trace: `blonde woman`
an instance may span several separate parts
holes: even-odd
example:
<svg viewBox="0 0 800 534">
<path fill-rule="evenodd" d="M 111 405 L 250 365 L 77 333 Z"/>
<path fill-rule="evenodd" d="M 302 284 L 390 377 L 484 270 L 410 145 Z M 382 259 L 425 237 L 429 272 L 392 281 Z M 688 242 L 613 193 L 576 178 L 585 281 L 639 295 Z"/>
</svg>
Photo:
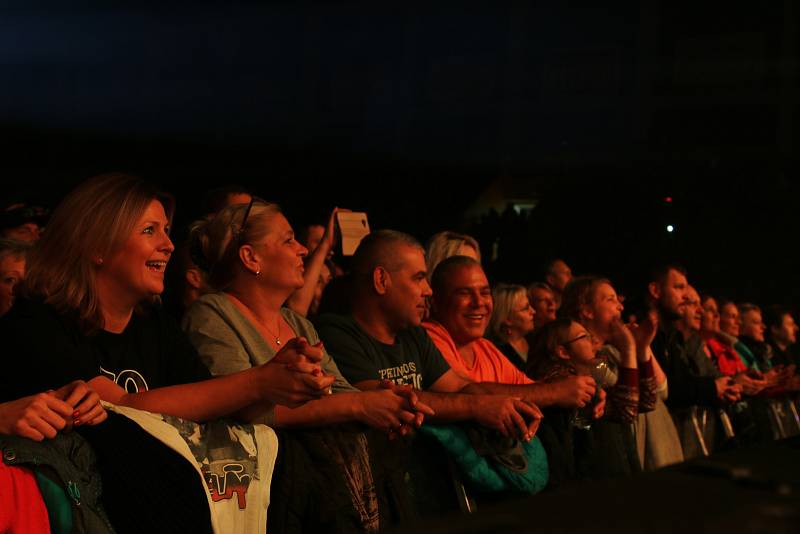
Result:
<svg viewBox="0 0 800 534">
<path fill-rule="evenodd" d="M 504 284 L 498 284 L 492 291 L 494 306 L 488 328 L 488 336 L 511 362 L 524 373 L 528 357 L 529 347 L 527 336 L 533 331 L 535 312 L 529 301 L 526 289 L 522 285 Z"/>
<path fill-rule="evenodd" d="M 300 314 L 283 304 L 304 282 L 304 259 L 308 250 L 296 240 L 291 226 L 276 204 L 255 200 L 250 203 L 225 208 L 215 219 L 195 228 L 193 235 L 196 262 L 208 272 L 209 283 L 218 291 L 201 296 L 184 315 L 183 326 L 212 373 L 220 375 L 242 372 L 265 364 L 277 357 L 282 346 L 299 338 L 307 339 L 323 352 L 322 372 L 335 377 L 333 393 L 298 407 L 276 406 L 268 421 L 276 428 L 315 428 L 311 431 L 279 433 L 285 458 L 278 461 L 278 471 L 286 474 L 277 480 L 276 496 L 271 505 L 270 525 L 278 531 L 293 530 L 285 520 L 290 514 L 312 519 L 302 527 L 314 531 L 325 528 L 314 523 L 313 516 L 358 511 L 359 528 L 370 533 L 389 521 L 389 517 L 378 518 L 377 495 L 384 490 L 372 483 L 373 471 L 384 469 L 385 458 L 372 455 L 367 440 L 381 439 L 364 433 L 362 428 L 342 427 L 342 423 L 363 423 L 392 437 L 402 435 L 421 424 L 425 413 L 434 413 L 419 401 L 411 388 L 384 382 L 379 390 L 360 392 L 342 377 L 336 364 L 322 346 L 314 326 Z M 329 486 L 321 493 L 306 487 L 319 488 L 323 479 L 327 485 L 348 487 L 346 494 L 354 496 L 351 504 L 331 499 Z M 327 461 L 295 464 L 298 448 L 313 456 L 317 450 Z M 298 507 L 293 492 L 301 491 L 306 504 Z M 298 482 L 293 476 L 302 476 L 304 488 L 292 490 Z"/>
<path fill-rule="evenodd" d="M 291 294 L 304 284 L 304 259 L 308 250 L 295 239 L 291 225 L 276 204 L 256 200 L 251 203 L 227 207 L 213 220 L 196 227 L 193 235 L 196 262 L 207 271 L 209 283 L 217 292 L 201 296 L 186 313 L 183 323 L 184 329 L 213 374 L 226 375 L 255 368 L 272 360 L 286 343 L 299 337 L 317 345 L 319 339 L 313 325 L 302 316 L 284 305 Z M 325 396 L 300 408 L 276 407 L 272 424 L 280 427 L 328 425 L 350 421 L 359 421 L 387 432 L 407 432 L 409 426 L 421 423 L 422 413 L 416 411 L 416 397 L 410 389 L 392 388 L 371 392 L 359 392 L 342 377 L 334 361 L 320 344 L 322 370 L 335 378 L 332 389 L 337 395 Z"/>
<path fill-rule="evenodd" d="M 426 260 L 427 272 L 429 281 L 435 269 L 441 262 L 449 257 L 458 255 L 471 257 L 480 263 L 481 259 L 481 254 L 479 245 L 476 239 L 468 235 L 449 231 L 443 231 L 432 236 L 429 240 L 426 246 Z"/>
<path fill-rule="evenodd" d="M 81 379 L 104 400 L 125 409 L 133 408 L 202 423 L 228 414 L 250 421 L 277 403 L 296 406 L 325 394 L 333 380 L 318 369 L 322 351 L 303 340 L 286 344 L 276 362 L 213 380 L 194 349 L 156 300 L 164 288 L 164 271 L 174 249 L 169 235 L 172 201 L 141 179 L 123 174 L 108 174 L 85 181 L 62 201 L 50 220 L 48 231 L 29 255 L 23 298 L 18 298 L 12 310 L 0 321 L 0 335 L 6 345 L 5 369 L 0 378 L 0 401 L 19 398 Z M 188 466 L 194 477 L 186 479 L 186 463 L 123 416 L 110 416 L 104 424 L 82 430 L 98 454 L 104 481 L 105 503 L 117 529 L 206 531 L 210 528 L 209 507 L 193 466 Z M 78 428 L 97 419 L 95 414 L 73 413 L 74 423 Z M 164 493 L 182 496 L 178 507 Z M 150 476 L 160 484 L 143 487 Z M 190 480 L 187 486 L 176 487 L 177 480 Z"/>
</svg>

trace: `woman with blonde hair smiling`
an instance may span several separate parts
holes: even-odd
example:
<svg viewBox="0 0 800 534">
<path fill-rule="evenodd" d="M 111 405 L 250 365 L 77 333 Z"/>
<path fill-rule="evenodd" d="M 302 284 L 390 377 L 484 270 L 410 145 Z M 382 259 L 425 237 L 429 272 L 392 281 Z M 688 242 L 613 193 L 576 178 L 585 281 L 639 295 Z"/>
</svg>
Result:
<svg viewBox="0 0 800 534">
<path fill-rule="evenodd" d="M 317 530 L 326 528 L 316 522 L 318 515 L 355 515 L 359 529 L 370 532 L 392 521 L 387 517 L 379 518 L 377 504 L 380 490 L 373 482 L 373 470 L 384 470 L 385 459 L 375 460 L 370 443 L 386 440 L 352 426 L 340 427 L 342 423 L 363 423 L 392 437 L 403 435 L 421 424 L 424 414 L 433 412 L 419 401 L 411 388 L 384 381 L 382 389 L 361 392 L 348 383 L 322 345 L 312 324 L 301 315 L 284 305 L 291 295 L 304 285 L 304 260 L 308 250 L 296 240 L 291 226 L 277 205 L 256 199 L 248 204 L 230 206 L 219 213 L 215 219 L 196 225 L 192 234 L 195 262 L 208 273 L 209 284 L 218 291 L 201 296 L 187 311 L 183 320 L 184 329 L 213 374 L 224 375 L 248 370 L 271 361 L 285 344 L 299 337 L 307 339 L 322 351 L 321 371 L 335 378 L 332 394 L 298 407 L 275 406 L 274 412 L 266 415 L 266 421 L 276 428 L 315 428 L 311 431 L 278 433 L 285 456 L 279 457 L 277 469 L 286 475 L 278 480 L 270 513 L 270 525 L 279 531 L 292 530 L 285 521 L 287 517 L 303 517 L 302 528 Z M 298 503 L 285 486 L 296 487 L 298 473 L 306 473 L 303 484 L 311 486 L 304 502 Z M 316 481 L 323 478 L 331 485 L 347 487 L 350 503 L 342 502 Z M 295 462 L 297 449 L 323 462 Z"/>
<path fill-rule="evenodd" d="M 172 199 L 137 177 L 121 174 L 106 174 L 85 181 L 62 201 L 51 218 L 48 231 L 29 255 L 23 295 L 0 323 L 0 332 L 10 355 L 0 382 L 2 401 L 52 389 L 75 380 L 83 380 L 103 399 L 127 414 L 142 410 L 203 423 L 229 414 L 250 421 L 276 403 L 297 406 L 324 394 L 334 379 L 323 375 L 318 366 L 323 352 L 303 340 L 287 343 L 274 363 L 213 380 L 188 340 L 160 306 L 157 298 L 164 288 L 164 270 L 174 249 L 169 234 Z M 193 465 L 188 467 L 194 474 L 187 488 L 175 488 L 172 482 L 186 476 L 187 465 L 162 443 L 143 433 L 129 418 L 113 415 L 100 426 L 82 429 L 98 454 L 104 485 L 105 501 L 117 529 L 202 531 L 210 529 L 209 509 Z M 76 427 L 88 422 L 84 414 L 75 413 Z M 160 481 L 157 489 L 147 479 Z"/>
<path fill-rule="evenodd" d="M 214 375 L 226 375 L 256 367 L 271 360 L 286 342 L 302 337 L 319 346 L 323 354 L 322 370 L 334 377 L 333 391 L 341 394 L 324 397 L 297 409 L 276 407 L 273 423 L 277 426 L 296 426 L 325 425 L 356 420 L 386 431 L 406 432 L 422 416 L 413 408 L 417 397 L 408 389 L 388 387 L 380 391 L 360 392 L 345 381 L 333 360 L 322 347 L 313 324 L 283 304 L 304 282 L 304 259 L 308 250 L 295 240 L 291 226 L 276 204 L 256 200 L 248 204 L 234 205 L 225 209 L 213 220 L 197 225 L 193 232 L 195 259 L 207 272 L 210 285 L 218 291 L 200 297 L 187 312 L 183 322 L 185 331 Z"/>
</svg>

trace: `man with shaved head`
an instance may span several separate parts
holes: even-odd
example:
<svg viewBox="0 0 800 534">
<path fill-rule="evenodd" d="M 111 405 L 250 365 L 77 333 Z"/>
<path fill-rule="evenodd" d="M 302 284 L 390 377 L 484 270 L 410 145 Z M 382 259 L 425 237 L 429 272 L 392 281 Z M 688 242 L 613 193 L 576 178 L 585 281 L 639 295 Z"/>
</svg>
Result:
<svg viewBox="0 0 800 534">
<path fill-rule="evenodd" d="M 361 242 L 353 258 L 351 277 L 351 313 L 347 315 L 322 314 L 317 321 L 317 329 L 327 349 L 348 381 L 363 390 L 376 389 L 384 381 L 413 386 L 418 390 L 420 400 L 432 408 L 437 414 L 429 419 L 441 421 L 475 420 L 506 435 L 529 440 L 537 429 L 542 412 L 532 403 L 507 394 L 499 394 L 490 386 L 474 384 L 454 373 L 420 325 L 425 309 L 425 299 L 432 294 L 426 275 L 426 266 L 423 248 L 412 236 L 391 230 L 381 230 L 368 235 Z"/>
</svg>

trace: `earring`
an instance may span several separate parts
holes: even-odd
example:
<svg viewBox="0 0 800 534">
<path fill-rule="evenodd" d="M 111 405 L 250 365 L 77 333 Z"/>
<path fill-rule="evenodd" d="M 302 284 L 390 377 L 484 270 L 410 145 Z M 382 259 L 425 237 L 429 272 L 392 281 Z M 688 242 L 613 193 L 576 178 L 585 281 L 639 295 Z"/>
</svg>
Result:
<svg viewBox="0 0 800 534">
<path fill-rule="evenodd" d="M 261 272 L 260 268 L 255 272 L 255 276 L 260 276 Z"/>
<path fill-rule="evenodd" d="M 99 257 L 95 259 L 95 264 L 98 266 L 102 266 L 103 264 L 103 258 L 101 257 Z"/>
</svg>

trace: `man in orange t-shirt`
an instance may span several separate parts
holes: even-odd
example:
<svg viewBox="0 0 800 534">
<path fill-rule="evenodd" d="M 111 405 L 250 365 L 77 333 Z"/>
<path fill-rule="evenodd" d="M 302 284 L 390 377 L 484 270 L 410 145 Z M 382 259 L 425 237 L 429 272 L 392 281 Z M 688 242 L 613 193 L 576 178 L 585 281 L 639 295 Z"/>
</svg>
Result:
<svg viewBox="0 0 800 534">
<path fill-rule="evenodd" d="M 554 405 L 570 408 L 582 407 L 592 400 L 596 387 L 594 379 L 588 376 L 571 376 L 560 381 L 547 383 L 535 383 L 520 371 L 488 340 L 483 337 L 493 310 L 491 289 L 481 265 L 473 259 L 465 256 L 453 256 L 440 263 L 433 274 L 431 282 L 433 293 L 432 320 L 423 324 L 434 343 L 455 372 L 469 381 L 479 383 L 493 382 L 504 385 L 503 393 L 521 398 L 543 407 Z M 595 411 L 597 417 L 603 414 L 604 402 L 600 402 Z"/>
<path fill-rule="evenodd" d="M 471 343 L 472 360 L 469 364 L 462 358 L 452 337 L 445 327 L 434 320 L 423 324 L 434 343 L 455 372 L 471 382 L 497 382 L 505 384 L 530 384 L 534 382 L 515 367 L 495 345 L 487 339 L 482 337 Z"/>
<path fill-rule="evenodd" d="M 567 408 L 581 408 L 591 401 L 597 385 L 591 376 L 571 376 L 557 382 L 535 383 L 516 368 L 491 341 L 483 337 L 493 311 L 492 291 L 481 264 L 466 256 L 451 256 L 438 265 L 431 279 L 433 294 L 432 320 L 423 324 L 434 343 L 455 372 L 470 382 L 495 384 L 502 387 L 496 391 L 532 402 L 542 407 L 555 405 Z M 596 405 L 595 414 L 599 418 L 603 413 L 605 401 Z"/>
</svg>

